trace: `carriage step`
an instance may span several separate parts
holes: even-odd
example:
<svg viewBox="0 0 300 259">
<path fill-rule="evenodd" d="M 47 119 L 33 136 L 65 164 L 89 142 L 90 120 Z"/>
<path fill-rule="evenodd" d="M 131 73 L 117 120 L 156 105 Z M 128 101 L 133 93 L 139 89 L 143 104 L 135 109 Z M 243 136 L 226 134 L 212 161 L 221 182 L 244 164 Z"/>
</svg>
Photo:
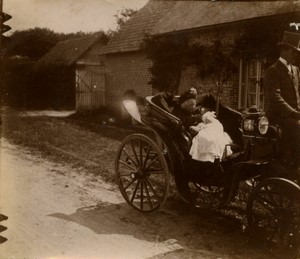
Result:
<svg viewBox="0 0 300 259">
<path fill-rule="evenodd" d="M 250 160 L 242 163 L 245 163 L 243 164 L 258 165 L 264 165 L 269 164 L 269 161 L 265 160 Z"/>
</svg>

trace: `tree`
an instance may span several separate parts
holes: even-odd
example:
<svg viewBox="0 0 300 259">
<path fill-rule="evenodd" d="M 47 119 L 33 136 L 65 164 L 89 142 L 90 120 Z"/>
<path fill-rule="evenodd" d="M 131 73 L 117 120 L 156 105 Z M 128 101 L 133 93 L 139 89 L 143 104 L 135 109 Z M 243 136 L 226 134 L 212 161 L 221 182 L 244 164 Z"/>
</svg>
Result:
<svg viewBox="0 0 300 259">
<path fill-rule="evenodd" d="M 148 35 L 144 41 L 143 47 L 147 54 L 147 57 L 152 60 L 152 65 L 150 69 L 152 76 L 149 84 L 160 91 L 168 91 L 173 93 L 177 93 L 181 78 L 181 74 L 184 69 L 189 66 L 194 66 L 197 68 L 199 78 L 213 77 L 221 84 L 227 82 L 234 73 L 238 71 L 232 56 L 232 53 L 224 48 L 224 44 L 222 44 L 221 40 L 215 39 L 205 45 L 194 43 L 195 44 L 190 44 L 188 37 L 172 35 L 159 37 L 155 37 Z"/>
<path fill-rule="evenodd" d="M 20 31 L 15 31 L 10 37 L 10 41 L 7 47 L 7 54 L 10 56 L 18 55 L 22 56 L 26 56 L 33 60 L 37 60 L 52 48 L 56 44 L 59 39 L 58 35 L 51 30 L 46 28 L 36 28 Z"/>
<path fill-rule="evenodd" d="M 118 27 L 117 26 L 117 31 L 121 29 L 128 20 L 136 13 L 137 13 L 137 10 L 132 9 L 128 8 L 123 8 L 122 10 L 118 11 L 116 15 L 113 16 L 116 18 L 116 22 Z"/>
<path fill-rule="evenodd" d="M 69 33 L 68 34 L 62 33 L 57 33 L 47 28 L 41 28 L 35 27 L 37 28 L 19 31 L 15 31 L 10 37 L 10 41 L 7 47 L 6 54 L 9 56 L 14 56 L 16 55 L 29 57 L 33 61 L 37 60 L 47 53 L 55 44 L 59 41 L 89 36 L 100 32 L 88 33 L 83 32 Z"/>
</svg>

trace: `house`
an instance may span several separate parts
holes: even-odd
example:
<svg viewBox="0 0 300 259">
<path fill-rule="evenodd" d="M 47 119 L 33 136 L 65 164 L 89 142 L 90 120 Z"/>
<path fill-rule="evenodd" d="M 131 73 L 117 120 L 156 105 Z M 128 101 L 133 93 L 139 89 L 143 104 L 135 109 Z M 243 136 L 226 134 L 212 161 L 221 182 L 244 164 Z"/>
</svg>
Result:
<svg viewBox="0 0 300 259">
<path fill-rule="evenodd" d="M 291 21 L 299 22 L 300 18 L 300 1 L 244 1 L 240 2 L 230 1 L 177 1 L 176 5 L 160 21 L 151 32 L 158 37 L 163 37 L 172 35 L 177 38 L 184 36 L 189 39 L 189 44 L 194 44 L 207 45 L 217 40 L 223 43 L 224 48 L 231 48 L 236 44 L 235 40 L 247 30 L 252 24 L 252 35 L 255 37 L 262 37 L 262 40 L 268 41 L 264 34 L 268 33 L 264 28 L 270 29 L 270 35 L 273 36 L 277 33 L 277 40 L 268 46 L 276 50 L 276 43 L 281 41 L 284 29 L 290 30 Z M 249 45 L 239 50 L 243 53 L 233 56 L 238 71 L 223 85 L 223 90 L 221 94 L 222 102 L 236 109 L 242 110 L 251 106 L 256 105 L 264 110 L 265 102 L 265 92 L 263 88 L 263 82 L 264 70 L 273 62 L 277 55 L 271 57 L 266 55 L 263 50 L 256 46 L 259 50 L 253 51 L 249 50 Z M 197 88 L 201 92 L 216 92 L 216 78 L 201 79 L 197 74 L 195 66 L 191 65 L 186 67 L 182 72 L 178 93 L 182 92 L 192 86 Z M 277 23 L 285 29 L 276 27 Z"/>
<path fill-rule="evenodd" d="M 66 40 L 58 42 L 55 46 L 38 61 L 35 66 L 37 80 L 42 85 L 39 85 L 40 93 L 46 95 L 48 100 L 42 100 L 46 105 L 58 108 L 66 107 L 69 108 L 75 108 L 78 110 L 91 109 L 95 109 L 105 105 L 105 83 L 104 66 L 100 59 L 98 54 L 102 47 L 106 44 L 107 40 L 103 33 L 93 35 L 74 39 Z"/>
<path fill-rule="evenodd" d="M 295 23 L 300 16 L 300 1 L 164 1 L 151 0 L 136 13 L 107 44 L 99 53 L 105 64 L 105 93 L 106 104 L 113 105 L 120 110 L 120 101 L 125 91 L 132 88 L 138 96 L 144 96 L 151 95 L 155 89 L 149 83 L 152 76 L 149 70 L 154 63 L 148 57 L 145 49 L 141 47 L 147 34 L 157 38 L 169 37 L 177 40 L 183 38 L 188 39 L 188 45 L 211 45 L 217 40 L 221 41 L 224 48 L 229 49 L 236 43 L 236 39 L 252 24 L 256 24 L 257 33 L 260 29 L 260 23 L 264 24 L 269 23 L 275 35 L 275 24 L 272 23 L 275 18 L 286 22 L 285 26 L 289 28 L 288 20 L 294 19 Z M 264 108 L 264 100 L 263 77 L 264 69 L 273 60 L 250 51 L 246 47 L 233 57 L 233 61 L 237 69 L 226 82 L 222 84 L 221 98 L 223 103 L 237 109 L 244 109 L 254 104 Z M 212 77 L 200 78 L 197 71 L 197 66 L 190 64 L 182 69 L 177 91 L 178 95 L 190 87 L 196 87 L 200 93 L 207 92 L 216 93 L 216 78 Z M 282 33 L 278 33 L 277 37 L 282 37 Z M 276 44 L 272 47 L 276 48 Z"/>
<path fill-rule="evenodd" d="M 170 11 L 175 4 L 175 1 L 150 1 L 132 17 L 126 23 L 111 39 L 106 46 L 101 49 L 100 54 L 105 64 L 105 93 L 106 105 L 107 105 L 118 112 L 121 110 L 121 101 L 124 94 L 128 90 L 134 90 L 138 96 L 147 96 L 152 94 L 152 88 L 149 83 L 151 76 L 149 69 L 153 62 L 147 58 L 147 55 L 141 47 L 143 43 L 145 36 L 150 33 L 153 28 L 159 21 L 162 18 Z"/>
</svg>

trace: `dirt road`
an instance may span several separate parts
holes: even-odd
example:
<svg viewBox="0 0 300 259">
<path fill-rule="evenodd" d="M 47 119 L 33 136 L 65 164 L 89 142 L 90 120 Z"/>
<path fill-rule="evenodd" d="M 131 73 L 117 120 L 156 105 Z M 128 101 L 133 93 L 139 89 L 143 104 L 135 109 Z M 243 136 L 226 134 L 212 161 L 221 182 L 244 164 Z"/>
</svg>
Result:
<svg viewBox="0 0 300 259">
<path fill-rule="evenodd" d="M 156 258 L 269 258 L 250 241 L 248 234 L 242 233 L 240 224 L 221 215 L 201 212 L 196 212 L 184 207 L 180 202 L 171 200 L 164 210 L 148 215 L 138 213 L 125 204 L 123 199 L 114 185 L 109 184 L 86 174 L 84 170 L 50 162 L 37 155 L 32 155 L 30 151 L 20 147 L 12 145 L 2 139 L 1 146 L 0 212 L 8 216 L 8 220 L 1 223 L 9 228 L 1 234 L 9 240 L 0 245 L 0 258 L 95 258 L 99 259 Z"/>
</svg>

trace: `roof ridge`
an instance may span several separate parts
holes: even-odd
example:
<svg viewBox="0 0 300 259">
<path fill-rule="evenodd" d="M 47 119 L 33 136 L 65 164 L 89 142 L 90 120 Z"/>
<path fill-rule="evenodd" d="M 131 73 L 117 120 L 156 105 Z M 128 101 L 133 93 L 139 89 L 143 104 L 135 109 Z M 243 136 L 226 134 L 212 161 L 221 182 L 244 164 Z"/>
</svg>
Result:
<svg viewBox="0 0 300 259">
<path fill-rule="evenodd" d="M 92 38 L 90 39 L 95 38 L 95 39 L 100 38 L 105 35 L 104 34 L 103 32 L 99 32 L 99 33 L 96 34 L 96 33 L 92 35 L 88 35 L 80 37 L 76 37 L 63 40 L 59 41 L 58 40 L 58 44 L 60 42 L 67 42 L 71 41 L 82 40 Z"/>
<path fill-rule="evenodd" d="M 126 23 L 110 40 L 105 47 L 101 50 L 100 54 L 105 54 L 121 52 L 135 51 L 139 49 L 142 42 L 146 33 L 150 33 L 154 27 L 164 15 L 164 14 L 168 12 L 176 5 L 176 1 L 158 1 L 150 0 L 133 16 L 129 19 Z"/>
<path fill-rule="evenodd" d="M 38 68 L 52 64 L 60 65 L 64 65 L 68 66 L 73 64 L 81 57 L 86 53 L 98 42 L 100 42 L 104 47 L 105 40 L 101 43 L 101 39 L 102 39 L 101 35 L 97 35 L 99 36 L 94 36 L 82 37 L 75 39 L 67 40 L 59 42 L 54 46 L 36 63 L 35 68 L 38 69 Z"/>
</svg>

